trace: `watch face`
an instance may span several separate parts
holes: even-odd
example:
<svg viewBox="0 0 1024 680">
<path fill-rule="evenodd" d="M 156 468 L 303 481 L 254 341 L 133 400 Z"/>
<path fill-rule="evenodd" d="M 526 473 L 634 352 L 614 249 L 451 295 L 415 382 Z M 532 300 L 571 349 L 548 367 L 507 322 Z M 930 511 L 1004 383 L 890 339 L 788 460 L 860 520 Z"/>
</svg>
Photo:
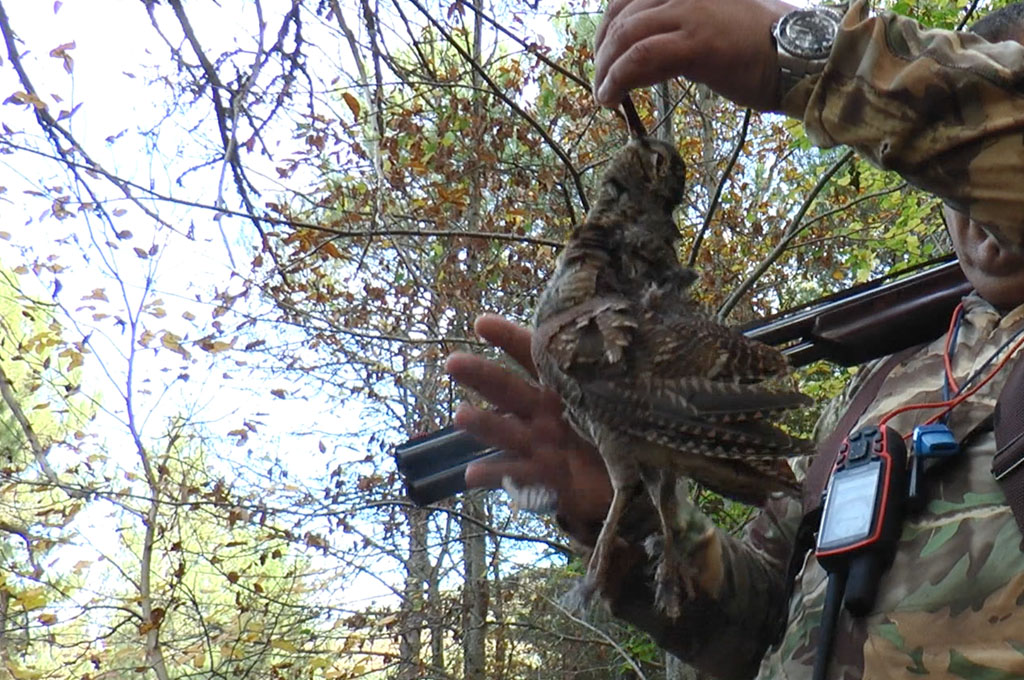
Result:
<svg viewBox="0 0 1024 680">
<path fill-rule="evenodd" d="M 837 32 L 840 19 L 837 15 L 822 9 L 800 10 L 789 13 L 780 20 L 777 31 L 777 38 L 781 47 L 790 54 L 803 59 L 823 59 L 828 57 Z"/>
</svg>

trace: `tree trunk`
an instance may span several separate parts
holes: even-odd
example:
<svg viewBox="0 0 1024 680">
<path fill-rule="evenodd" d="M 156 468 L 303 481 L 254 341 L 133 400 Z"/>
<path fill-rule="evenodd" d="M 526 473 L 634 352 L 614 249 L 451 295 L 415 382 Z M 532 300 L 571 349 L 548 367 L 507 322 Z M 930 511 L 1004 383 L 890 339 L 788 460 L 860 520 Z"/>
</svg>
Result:
<svg viewBox="0 0 1024 680">
<path fill-rule="evenodd" d="M 486 677 L 486 615 L 488 603 L 488 585 L 486 567 L 486 536 L 482 526 L 486 524 L 482 491 L 467 493 L 462 506 L 464 516 L 462 522 L 464 560 L 465 564 L 465 583 L 463 589 L 462 627 L 463 631 L 464 677 L 468 680 Z"/>
<path fill-rule="evenodd" d="M 409 555 L 406 568 L 406 581 L 402 606 L 402 626 L 399 644 L 399 652 L 400 658 L 398 676 L 399 680 L 418 680 L 423 677 L 423 672 L 421 656 L 424 613 L 423 591 L 430 573 L 430 565 L 426 547 L 428 526 L 426 510 L 411 507 L 408 511 L 409 533 Z"/>
<path fill-rule="evenodd" d="M 488 587 L 486 567 L 486 535 L 482 528 L 487 520 L 484 510 L 484 500 L 482 492 L 476 491 L 465 494 L 462 506 L 464 516 L 462 520 L 462 532 L 465 572 L 462 615 L 464 676 L 467 680 L 486 677 L 486 617 L 488 602 Z M 475 231 L 479 228 L 482 206 L 481 171 L 478 167 L 473 169 L 466 218 L 467 229 Z M 474 15 L 473 46 L 473 59 L 479 64 L 482 58 L 482 21 L 479 15 Z M 482 103 L 481 97 L 477 94 L 472 103 L 474 126 L 481 119 Z M 478 73 L 474 69 L 473 80 L 474 88 L 480 88 L 482 84 Z"/>
</svg>

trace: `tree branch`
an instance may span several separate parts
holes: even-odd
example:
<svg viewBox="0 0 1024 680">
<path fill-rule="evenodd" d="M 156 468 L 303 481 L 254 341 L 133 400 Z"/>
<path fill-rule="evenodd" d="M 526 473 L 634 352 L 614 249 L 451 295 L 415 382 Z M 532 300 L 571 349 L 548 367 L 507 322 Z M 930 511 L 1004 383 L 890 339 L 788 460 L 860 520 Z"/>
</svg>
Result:
<svg viewBox="0 0 1024 680">
<path fill-rule="evenodd" d="M 855 151 L 851 149 L 846 152 L 828 168 L 805 198 L 799 209 L 790 221 L 781 238 L 766 258 L 759 263 L 751 273 L 730 295 L 718 310 L 717 316 L 719 320 L 724 320 L 739 301 L 750 289 L 769 267 L 773 265 L 785 251 L 789 245 L 804 229 L 807 225 L 801 223 L 805 214 L 835 173 L 853 157 Z"/>
<path fill-rule="evenodd" d="M 720 199 L 725 184 L 728 180 L 744 145 L 748 131 L 752 112 L 748 107 L 744 112 L 740 133 L 732 152 L 716 187 L 701 227 L 696 236 L 687 261 L 687 266 L 693 267 L 696 262 L 704 237 L 709 228 Z"/>
<path fill-rule="evenodd" d="M 426 7 L 418 0 L 409 0 L 440 33 L 480 77 L 484 80 L 491 89 L 493 95 L 499 98 L 517 114 L 533 127 L 563 163 L 574 183 L 581 203 L 585 211 L 589 211 L 589 204 L 587 200 L 580 176 L 571 160 L 562 148 L 543 126 L 503 92 L 503 88 L 497 85 L 482 66 L 478 64 L 459 42 L 453 37 Z"/>
</svg>

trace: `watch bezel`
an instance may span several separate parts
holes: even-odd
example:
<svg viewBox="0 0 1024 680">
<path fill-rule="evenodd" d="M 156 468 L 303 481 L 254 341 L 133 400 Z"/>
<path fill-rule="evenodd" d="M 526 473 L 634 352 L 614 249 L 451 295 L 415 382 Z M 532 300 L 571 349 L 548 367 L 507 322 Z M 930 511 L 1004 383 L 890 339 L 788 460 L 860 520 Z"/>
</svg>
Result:
<svg viewBox="0 0 1024 680">
<path fill-rule="evenodd" d="M 830 53 L 842 19 L 841 15 L 830 8 L 822 7 L 793 10 L 779 19 L 774 30 L 777 46 L 787 54 L 800 59 L 814 61 L 827 59 Z M 826 17 L 832 21 L 832 32 L 830 38 L 812 51 L 803 50 L 789 40 L 787 30 L 795 23 L 809 16 L 820 17 Z"/>
</svg>

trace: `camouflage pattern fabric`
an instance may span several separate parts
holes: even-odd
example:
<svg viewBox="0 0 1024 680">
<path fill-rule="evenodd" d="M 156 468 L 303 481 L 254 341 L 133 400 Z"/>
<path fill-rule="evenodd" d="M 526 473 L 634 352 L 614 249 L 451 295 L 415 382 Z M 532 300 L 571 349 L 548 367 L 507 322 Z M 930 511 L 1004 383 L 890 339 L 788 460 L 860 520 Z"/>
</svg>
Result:
<svg viewBox="0 0 1024 680">
<path fill-rule="evenodd" d="M 1024 211 L 1024 58 L 1024 46 L 1015 42 L 990 43 L 972 33 L 924 28 L 913 20 L 890 13 L 869 16 L 866 1 L 858 0 L 846 14 L 826 68 L 821 74 L 805 78 L 784 96 L 778 110 L 802 120 L 809 138 L 819 146 L 849 145 L 878 167 L 897 171 L 911 183 L 943 199 L 960 212 L 983 224 L 1004 246 L 1017 251 L 1024 249 L 1024 234 L 1019 223 Z"/>
<path fill-rule="evenodd" d="M 948 425 L 963 443 L 962 455 L 928 472 L 925 481 L 928 505 L 905 522 L 893 567 L 883 575 L 874 612 L 855 620 L 844 612 L 838 624 L 829 679 L 890 678 L 988 680 L 1024 678 L 1024 557 L 1020 532 L 990 469 L 995 447 L 991 427 L 985 427 L 1009 370 L 1005 369 L 979 392 L 954 410 Z M 683 616 L 674 622 L 656 615 L 638 565 L 616 594 L 612 611 L 652 633 L 663 647 L 722 679 L 759 677 L 763 680 L 802 680 L 811 676 L 825 591 L 825 574 L 810 554 L 805 561 L 789 603 L 784 603 L 783 572 L 801 512 L 797 501 L 779 499 L 759 515 L 742 538 L 722 536 L 727 584 L 715 598 L 703 597 L 685 604 Z M 942 401 L 944 337 L 906 359 L 890 373 L 859 424 L 872 424 L 899 405 Z M 977 296 L 967 297 L 952 369 L 961 382 L 984 366 L 996 350 L 1024 327 L 1024 304 L 1004 317 Z M 907 411 L 889 422 L 898 432 L 908 433 L 936 410 Z M 830 411 L 839 414 L 869 371 L 867 367 Z M 768 648 L 788 605 L 788 623 L 779 646 Z M 824 415 L 819 433 L 827 434 L 829 415 Z"/>
</svg>

